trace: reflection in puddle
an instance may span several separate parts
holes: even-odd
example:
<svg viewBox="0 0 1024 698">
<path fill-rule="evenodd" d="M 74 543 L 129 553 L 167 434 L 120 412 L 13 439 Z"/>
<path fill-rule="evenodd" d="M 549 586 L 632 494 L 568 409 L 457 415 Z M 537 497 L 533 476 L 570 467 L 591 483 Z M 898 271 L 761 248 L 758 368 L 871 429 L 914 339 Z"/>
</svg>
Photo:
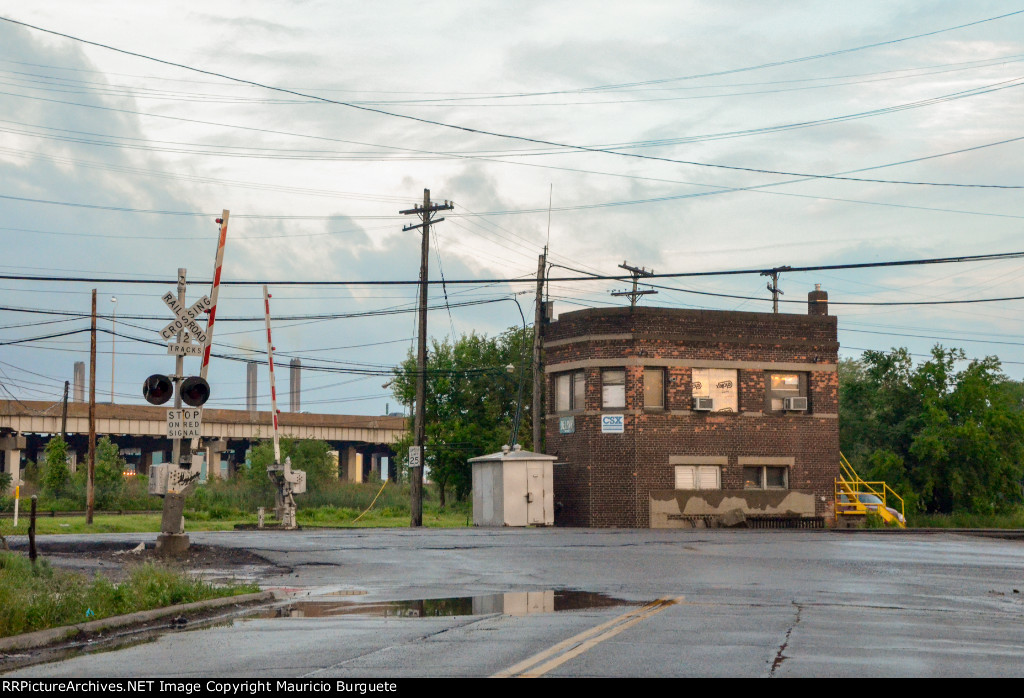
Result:
<svg viewBox="0 0 1024 698">
<path fill-rule="evenodd" d="M 568 590 L 547 590 L 534 592 L 515 592 L 473 596 L 371 603 L 326 601 L 307 601 L 295 602 L 255 617 L 264 618 L 324 617 L 347 615 L 406 618 L 475 615 L 499 613 L 515 616 L 627 605 L 633 603 L 598 593 Z"/>
</svg>

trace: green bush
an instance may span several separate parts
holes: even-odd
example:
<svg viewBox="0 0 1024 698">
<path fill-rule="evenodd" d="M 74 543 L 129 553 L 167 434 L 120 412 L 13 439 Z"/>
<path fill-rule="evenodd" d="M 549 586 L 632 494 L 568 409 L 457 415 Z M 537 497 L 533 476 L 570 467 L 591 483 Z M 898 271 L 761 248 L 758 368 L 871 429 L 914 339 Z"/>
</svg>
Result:
<svg viewBox="0 0 1024 698">
<path fill-rule="evenodd" d="M 21 474 L 22 479 L 27 483 L 38 484 L 39 480 L 39 473 L 40 469 L 38 464 L 35 461 L 27 460 L 25 465 L 22 469 Z"/>
<path fill-rule="evenodd" d="M 42 486 L 43 492 L 57 499 L 67 493 L 71 478 L 69 469 L 67 464 L 68 448 L 66 443 L 61 435 L 55 435 L 47 443 L 45 448 L 46 460 L 46 468 L 43 479 Z"/>
</svg>

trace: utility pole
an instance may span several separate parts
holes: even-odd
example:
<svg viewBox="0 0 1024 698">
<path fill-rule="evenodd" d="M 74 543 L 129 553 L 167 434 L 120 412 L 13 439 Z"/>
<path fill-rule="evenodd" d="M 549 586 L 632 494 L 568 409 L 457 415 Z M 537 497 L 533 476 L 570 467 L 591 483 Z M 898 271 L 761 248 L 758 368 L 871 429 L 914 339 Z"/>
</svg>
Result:
<svg viewBox="0 0 1024 698">
<path fill-rule="evenodd" d="M 778 285 L 778 277 L 781 272 L 791 270 L 791 266 L 784 266 L 761 272 L 761 276 L 771 276 L 772 282 L 767 285 L 767 289 L 772 293 L 773 299 L 773 313 L 778 314 L 778 295 L 785 295 L 780 289 Z"/>
<path fill-rule="evenodd" d="M 426 341 L 429 245 L 429 227 L 431 223 L 440 222 L 444 218 L 431 218 L 435 212 L 455 208 L 447 200 L 442 204 L 431 204 L 429 189 L 424 189 L 423 205 L 398 212 L 402 215 L 414 214 L 420 217 L 421 223 L 403 227 L 403 232 L 422 227 L 422 232 L 417 359 L 417 376 L 414 423 L 414 445 L 410 452 L 410 527 L 420 527 L 422 522 L 423 449 L 425 442 L 426 362 Z"/>
<path fill-rule="evenodd" d="M 646 277 L 653 276 L 654 270 L 647 271 L 645 268 L 639 268 L 628 265 L 625 260 L 619 267 L 630 272 L 632 279 L 632 291 L 611 292 L 612 296 L 629 296 L 631 309 L 636 308 L 637 299 L 643 295 L 659 293 L 655 290 L 650 290 L 638 291 L 638 279 L 642 276 Z"/>
<path fill-rule="evenodd" d="M 111 368 L 111 379 L 110 402 L 112 406 L 114 402 L 115 364 L 116 350 L 116 319 L 117 297 L 111 297 L 111 301 L 113 305 L 112 318 L 112 324 L 111 339 L 112 345 Z"/>
<path fill-rule="evenodd" d="M 544 314 L 543 291 L 546 262 L 547 247 L 545 246 L 543 254 L 539 256 L 537 277 L 533 347 L 533 381 L 532 400 L 533 452 L 543 453 L 542 444 L 542 376 L 541 353 L 542 334 L 544 326 Z"/>
<path fill-rule="evenodd" d="M 92 293 L 90 365 L 89 418 L 88 465 L 87 478 L 87 507 L 86 524 L 93 524 L 95 462 L 96 446 L 96 337 L 97 290 L 93 288 Z"/>
<path fill-rule="evenodd" d="M 62 416 L 61 431 L 64 441 L 67 442 L 67 410 L 70 381 L 65 381 L 63 400 Z"/>
</svg>

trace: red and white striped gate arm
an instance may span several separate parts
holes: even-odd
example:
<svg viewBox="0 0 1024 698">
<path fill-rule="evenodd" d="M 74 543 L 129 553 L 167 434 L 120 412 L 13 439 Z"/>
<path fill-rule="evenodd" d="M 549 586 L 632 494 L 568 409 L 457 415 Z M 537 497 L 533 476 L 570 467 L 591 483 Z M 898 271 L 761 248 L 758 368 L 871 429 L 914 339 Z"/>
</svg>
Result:
<svg viewBox="0 0 1024 698">
<path fill-rule="evenodd" d="M 206 380 L 211 353 L 215 320 L 216 315 L 224 251 L 230 211 L 225 209 L 222 213 L 222 217 L 218 220 L 220 227 L 211 292 L 211 308 L 208 314 L 207 325 L 207 338 L 200 373 L 200 377 Z M 190 448 L 192 452 L 197 452 L 199 448 L 199 438 L 192 438 Z"/>
<path fill-rule="evenodd" d="M 264 285 L 263 290 L 265 305 L 265 319 L 267 338 L 267 349 L 269 369 L 271 397 L 271 407 L 273 422 L 274 455 L 275 463 L 280 463 L 279 428 L 278 412 L 276 398 L 275 376 L 273 354 L 274 348 L 272 344 L 269 300 L 271 296 L 268 292 L 268 287 Z"/>
<path fill-rule="evenodd" d="M 208 315 L 207 330 L 208 337 L 201 368 L 200 377 L 206 379 L 210 360 L 214 325 L 216 315 L 224 252 L 229 216 L 229 210 L 223 210 L 222 214 L 218 245 L 216 254 L 214 274 L 210 296 L 212 305 Z"/>
</svg>

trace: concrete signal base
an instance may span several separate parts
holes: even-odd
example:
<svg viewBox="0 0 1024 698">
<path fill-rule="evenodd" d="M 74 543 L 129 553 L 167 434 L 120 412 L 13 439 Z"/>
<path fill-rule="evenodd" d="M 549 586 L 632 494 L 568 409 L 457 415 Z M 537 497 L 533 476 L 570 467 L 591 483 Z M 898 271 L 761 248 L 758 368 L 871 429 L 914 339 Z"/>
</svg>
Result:
<svg viewBox="0 0 1024 698">
<path fill-rule="evenodd" d="M 188 534 L 173 534 L 163 533 L 158 536 L 155 549 L 158 556 L 163 558 L 174 559 L 185 557 L 188 553 L 190 543 Z"/>
</svg>

